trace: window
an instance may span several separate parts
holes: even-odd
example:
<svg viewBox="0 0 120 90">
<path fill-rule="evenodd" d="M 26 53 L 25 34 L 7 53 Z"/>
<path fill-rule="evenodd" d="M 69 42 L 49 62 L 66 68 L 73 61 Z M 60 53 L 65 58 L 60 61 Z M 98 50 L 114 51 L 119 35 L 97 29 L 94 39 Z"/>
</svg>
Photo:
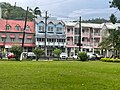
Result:
<svg viewBox="0 0 120 90">
<path fill-rule="evenodd" d="M 49 26 L 48 27 L 48 32 L 53 32 L 53 27 Z"/>
<path fill-rule="evenodd" d="M 83 34 L 85 31 L 83 28 L 82 30 Z"/>
<path fill-rule="evenodd" d="M 6 38 L 2 38 L 1 37 L 2 41 L 6 41 Z"/>
<path fill-rule="evenodd" d="M 82 41 L 85 41 L 85 38 L 82 38 Z"/>
<path fill-rule="evenodd" d="M 11 26 L 10 25 L 6 25 L 6 30 L 11 30 Z"/>
<path fill-rule="evenodd" d="M 67 29 L 67 33 L 70 33 L 70 29 Z"/>
<path fill-rule="evenodd" d="M 21 30 L 21 29 L 20 25 L 16 25 L 15 28 L 15 30 Z"/>
<path fill-rule="evenodd" d="M 46 40 L 43 38 L 37 38 L 37 41 L 44 42 Z"/>
<path fill-rule="evenodd" d="M 28 41 L 30 42 L 32 39 L 31 38 L 27 38 Z"/>
<path fill-rule="evenodd" d="M 39 32 L 44 32 L 44 26 L 39 26 Z"/>
<path fill-rule="evenodd" d="M 11 42 L 14 42 L 15 39 L 13 38 L 11 38 Z"/>
<path fill-rule="evenodd" d="M 47 42 L 52 42 L 52 39 L 47 39 Z"/>
<path fill-rule="evenodd" d="M 62 32 L 62 27 L 57 27 L 57 32 Z"/>
<path fill-rule="evenodd" d="M 19 38 L 20 43 L 22 40 L 22 38 Z"/>
<path fill-rule="evenodd" d="M 79 35 L 79 28 L 75 28 L 75 34 Z"/>
<path fill-rule="evenodd" d="M 78 41 L 79 37 L 77 36 L 75 36 L 74 40 L 75 44 L 78 44 Z"/>
<path fill-rule="evenodd" d="M 27 24 L 26 29 L 26 31 L 30 31 L 30 28 Z"/>
<path fill-rule="evenodd" d="M 68 36 L 67 41 L 70 41 L 70 38 Z"/>
</svg>

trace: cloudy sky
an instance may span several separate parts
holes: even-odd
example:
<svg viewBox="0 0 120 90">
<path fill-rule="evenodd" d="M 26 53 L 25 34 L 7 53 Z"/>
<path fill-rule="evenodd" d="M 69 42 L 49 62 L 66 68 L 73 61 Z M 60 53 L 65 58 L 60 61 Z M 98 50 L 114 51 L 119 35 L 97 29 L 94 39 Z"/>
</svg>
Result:
<svg viewBox="0 0 120 90">
<path fill-rule="evenodd" d="M 114 12 L 116 12 L 116 9 L 110 8 L 109 7 L 109 1 L 111 0 L 0 0 L 0 2 L 8 2 L 12 4 L 13 6 L 16 1 L 17 5 L 18 6 L 23 7 L 25 10 L 28 5 L 31 8 L 33 8 L 37 6 L 40 8 L 44 15 L 44 11 L 48 10 L 49 15 L 54 16 L 60 17 L 61 18 L 65 18 L 76 19 L 80 16 L 82 16 L 82 19 L 87 19 L 98 18 L 102 18 L 109 19 L 109 15 L 110 17 L 111 13 L 113 13 L 117 14 L 116 15 L 120 20 L 120 11 L 117 11 L 117 13 Z"/>
</svg>

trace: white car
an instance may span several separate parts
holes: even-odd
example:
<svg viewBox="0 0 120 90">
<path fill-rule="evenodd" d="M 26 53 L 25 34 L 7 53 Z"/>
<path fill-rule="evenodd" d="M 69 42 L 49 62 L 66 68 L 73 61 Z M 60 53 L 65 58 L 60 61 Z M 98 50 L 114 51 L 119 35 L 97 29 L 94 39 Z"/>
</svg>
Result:
<svg viewBox="0 0 120 90">
<path fill-rule="evenodd" d="M 27 54 L 27 58 L 31 58 L 35 59 L 36 55 L 32 52 L 28 52 Z"/>
<path fill-rule="evenodd" d="M 68 57 L 67 53 L 64 53 L 64 52 L 60 54 L 60 59 L 67 59 Z"/>
<path fill-rule="evenodd" d="M 77 55 L 73 55 L 72 58 L 74 59 L 78 59 L 78 56 Z"/>
<path fill-rule="evenodd" d="M 95 55 L 91 53 L 87 53 L 88 59 L 91 60 L 95 60 L 96 58 L 96 56 Z"/>
</svg>

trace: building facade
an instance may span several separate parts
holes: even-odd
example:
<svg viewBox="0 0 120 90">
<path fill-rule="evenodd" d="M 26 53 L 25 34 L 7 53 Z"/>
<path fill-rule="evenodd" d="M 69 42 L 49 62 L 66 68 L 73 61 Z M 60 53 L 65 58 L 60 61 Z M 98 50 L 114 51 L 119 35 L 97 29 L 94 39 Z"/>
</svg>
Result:
<svg viewBox="0 0 120 90">
<path fill-rule="evenodd" d="M 101 38 L 101 24 L 84 23 L 83 23 L 81 25 L 81 45 L 82 43 L 81 47 L 81 51 L 96 53 L 100 53 L 100 48 L 98 46 L 99 42 L 100 44 Z M 76 50 L 78 49 L 79 51 L 79 46 L 77 46 L 79 42 L 79 23 L 77 22 L 67 22 L 65 23 L 66 25 L 66 39 L 67 37 L 66 44 L 66 52 L 68 53 L 69 57 L 70 57 L 75 54 L 75 50 Z"/>
<path fill-rule="evenodd" d="M 53 51 L 55 48 L 59 48 L 60 49 L 64 52 L 65 52 L 66 40 L 65 29 L 65 25 L 63 21 L 59 20 L 58 20 L 55 18 L 48 18 L 47 22 L 47 26 L 45 31 L 45 23 L 44 18 L 40 17 L 41 18 L 37 18 L 36 21 L 36 47 L 39 47 L 44 49 L 45 47 L 45 41 L 46 43 L 47 51 L 46 51 L 48 56 L 52 56 L 53 55 Z M 45 35 L 46 32 L 46 37 Z"/>
<path fill-rule="evenodd" d="M 20 46 L 22 45 L 23 33 L 24 29 L 23 31 L 24 25 L 24 21 L 22 20 L 6 20 L 0 19 L 0 50 L 4 52 L 9 52 L 10 48 L 15 45 L 19 45 Z M 28 21 L 27 24 L 25 32 L 24 47 L 24 51 L 32 51 L 32 50 L 35 46 L 35 35 L 34 22 L 32 22 Z"/>
<path fill-rule="evenodd" d="M 110 35 L 110 30 L 114 30 L 112 29 L 116 30 L 120 30 L 119 26 L 120 28 L 120 23 L 113 24 L 111 23 L 103 23 L 102 25 L 101 36 L 101 38 L 102 36 L 101 41 L 106 38 Z M 111 57 L 113 55 L 114 51 L 112 48 L 106 49 L 105 48 L 101 50 L 101 53 L 106 57 Z"/>
</svg>

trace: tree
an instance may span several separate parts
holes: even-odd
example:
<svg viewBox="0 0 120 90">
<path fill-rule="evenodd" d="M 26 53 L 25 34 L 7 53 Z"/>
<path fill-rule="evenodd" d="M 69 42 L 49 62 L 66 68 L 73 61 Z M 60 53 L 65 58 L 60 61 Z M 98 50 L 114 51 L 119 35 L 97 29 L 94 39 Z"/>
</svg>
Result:
<svg viewBox="0 0 120 90">
<path fill-rule="evenodd" d="M 79 51 L 78 49 L 75 49 L 75 53 L 76 55 L 80 52 Z"/>
<path fill-rule="evenodd" d="M 119 11 L 120 9 L 120 0 L 113 0 L 108 3 L 110 3 L 110 7 L 113 7 L 118 9 Z"/>
<path fill-rule="evenodd" d="M 83 52 L 79 52 L 81 53 L 78 53 L 78 58 L 79 56 L 80 61 L 87 61 L 88 59 L 87 53 Z"/>
<path fill-rule="evenodd" d="M 117 19 L 114 14 L 111 14 L 110 19 L 110 20 L 114 25 L 117 21 Z"/>
<path fill-rule="evenodd" d="M 53 54 L 57 56 L 58 58 L 59 61 L 60 55 L 62 52 L 62 50 L 56 48 L 53 52 Z"/>
<path fill-rule="evenodd" d="M 118 51 L 120 47 L 120 42 L 119 44 L 120 38 L 120 31 L 115 29 L 111 30 L 109 30 L 110 35 L 106 38 L 105 37 L 99 45 L 99 47 L 100 45 L 102 49 L 112 49 L 114 53 L 113 53 L 115 57 L 115 51 L 117 50 Z"/>
<path fill-rule="evenodd" d="M 19 60 L 20 58 L 20 56 L 22 52 L 22 48 L 21 47 L 16 45 L 17 46 L 13 46 L 10 50 L 10 53 L 11 51 L 14 55 L 16 60 Z"/>
<path fill-rule="evenodd" d="M 110 8 L 113 8 L 111 7 L 116 8 L 120 11 L 120 0 L 113 0 L 108 2 L 110 3 Z M 117 21 L 117 19 L 114 14 L 111 14 L 110 19 L 110 20 L 114 25 Z"/>
<path fill-rule="evenodd" d="M 33 9 L 28 9 L 31 11 L 34 16 L 34 18 L 37 18 L 38 14 L 41 18 L 41 12 L 39 8 L 40 7 L 36 7 L 32 10 Z"/>
<path fill-rule="evenodd" d="M 12 20 L 21 19 L 19 20 L 24 20 L 26 12 L 26 10 L 25 10 L 21 7 L 16 6 L 12 6 L 11 4 L 4 2 L 1 3 L 2 13 L 2 18 L 5 19 L 7 18 Z M 28 12 L 28 20 L 31 20 L 29 21 L 33 20 L 34 16 L 31 12 Z"/>
<path fill-rule="evenodd" d="M 36 60 L 39 61 L 37 60 L 41 57 L 40 56 L 44 54 L 44 50 L 43 50 L 39 48 L 36 48 L 32 51 L 34 52 L 36 56 Z"/>
</svg>

